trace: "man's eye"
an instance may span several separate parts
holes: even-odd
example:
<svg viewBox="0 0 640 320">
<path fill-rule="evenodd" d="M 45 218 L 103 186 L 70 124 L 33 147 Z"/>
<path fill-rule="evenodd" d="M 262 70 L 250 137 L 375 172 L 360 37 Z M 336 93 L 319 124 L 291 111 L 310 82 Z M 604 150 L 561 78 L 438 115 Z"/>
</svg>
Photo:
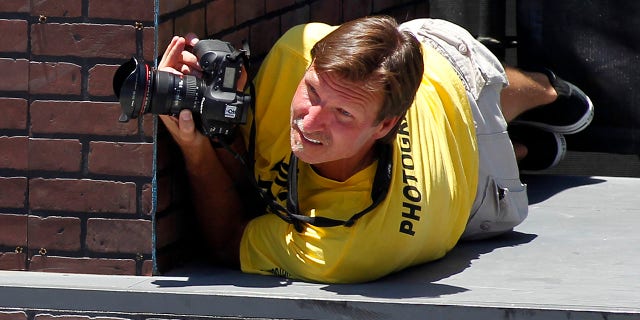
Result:
<svg viewBox="0 0 640 320">
<path fill-rule="evenodd" d="M 338 111 L 341 115 L 348 117 L 352 117 L 352 114 L 346 110 L 341 108 L 339 108 Z"/>
<path fill-rule="evenodd" d="M 316 91 L 313 87 L 309 86 L 307 88 L 307 92 L 310 99 L 314 101 L 317 101 L 319 97 Z"/>
<path fill-rule="evenodd" d="M 310 86 L 307 86 L 307 90 L 309 94 L 314 96 L 317 97 L 318 95 L 314 87 Z"/>
</svg>

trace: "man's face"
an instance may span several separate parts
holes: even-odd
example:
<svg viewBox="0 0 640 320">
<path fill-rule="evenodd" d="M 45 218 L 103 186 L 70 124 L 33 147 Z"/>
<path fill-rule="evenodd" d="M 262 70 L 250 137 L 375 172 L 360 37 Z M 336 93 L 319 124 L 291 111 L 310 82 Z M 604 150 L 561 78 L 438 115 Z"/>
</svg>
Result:
<svg viewBox="0 0 640 320">
<path fill-rule="evenodd" d="M 331 170 L 360 170 L 363 163 L 371 153 L 376 140 L 386 135 L 398 119 L 390 119 L 377 123 L 376 118 L 382 104 L 382 95 L 378 92 L 368 91 L 359 86 L 343 80 L 331 73 L 317 73 L 312 65 L 307 71 L 298 86 L 291 104 L 291 147 L 295 155 L 303 161 L 314 165 L 324 176 L 331 176 Z M 322 168 L 329 170 L 323 173 Z"/>
</svg>

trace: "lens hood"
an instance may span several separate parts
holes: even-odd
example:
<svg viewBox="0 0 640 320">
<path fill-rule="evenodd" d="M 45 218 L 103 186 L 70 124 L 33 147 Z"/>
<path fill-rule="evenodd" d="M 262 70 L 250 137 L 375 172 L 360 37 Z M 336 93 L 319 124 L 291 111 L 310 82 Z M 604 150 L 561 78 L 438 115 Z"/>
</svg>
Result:
<svg viewBox="0 0 640 320">
<path fill-rule="evenodd" d="M 129 119 L 134 118 L 143 113 L 149 102 L 149 93 L 151 86 L 151 67 L 143 62 L 138 60 L 135 56 L 130 60 L 119 67 L 114 75 L 113 82 L 113 89 L 115 94 L 118 98 L 123 112 L 123 114 L 120 120 L 125 122 Z"/>
</svg>

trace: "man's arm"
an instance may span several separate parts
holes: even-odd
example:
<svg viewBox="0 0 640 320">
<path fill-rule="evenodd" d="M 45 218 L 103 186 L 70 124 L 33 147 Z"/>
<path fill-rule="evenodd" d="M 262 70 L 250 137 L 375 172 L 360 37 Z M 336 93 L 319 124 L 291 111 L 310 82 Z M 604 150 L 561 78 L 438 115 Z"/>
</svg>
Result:
<svg viewBox="0 0 640 320">
<path fill-rule="evenodd" d="M 159 116 L 182 151 L 192 192 L 192 199 L 198 220 L 205 237 L 212 248 L 215 258 L 221 262 L 235 266 L 239 266 L 239 246 L 246 223 L 244 209 L 238 193 L 235 187 L 234 179 L 238 174 L 229 172 L 212 146 L 208 138 L 196 130 L 191 110 L 182 110 L 177 118 L 165 115 Z M 186 44 L 194 45 L 198 40 L 194 37 L 187 38 L 174 37 L 164 54 L 159 66 L 159 70 L 177 73 L 192 74 L 198 76 L 200 71 L 196 57 L 185 49 Z"/>
</svg>

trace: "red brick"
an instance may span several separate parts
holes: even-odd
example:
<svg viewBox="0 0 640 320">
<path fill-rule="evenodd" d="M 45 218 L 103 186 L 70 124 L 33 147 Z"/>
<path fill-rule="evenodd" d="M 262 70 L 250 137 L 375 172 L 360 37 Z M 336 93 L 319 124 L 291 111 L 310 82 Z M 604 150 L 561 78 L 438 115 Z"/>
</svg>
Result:
<svg viewBox="0 0 640 320">
<path fill-rule="evenodd" d="M 18 170 L 24 170 L 28 169 L 28 156 L 29 142 L 28 137 L 12 136 L 14 137 L 0 136 L 0 168 L 4 168 Z"/>
<path fill-rule="evenodd" d="M 161 23 L 158 28 L 158 54 L 161 55 L 165 50 L 171 41 L 174 34 L 173 29 L 174 24 L 173 20 L 168 20 Z"/>
<path fill-rule="evenodd" d="M 27 48 L 28 40 L 27 36 L 28 24 L 26 20 L 10 20 L 0 19 L 0 30 L 2 30 L 2 41 L 0 41 L 0 51 L 5 52 L 26 52 Z"/>
<path fill-rule="evenodd" d="M 251 48 L 252 54 L 259 56 L 267 53 L 271 48 L 280 35 L 279 33 L 280 27 L 280 21 L 279 17 L 275 17 L 268 20 L 264 20 L 250 27 L 251 39 Z"/>
<path fill-rule="evenodd" d="M 27 257 L 26 253 L 20 253 L 9 252 L 5 253 L 0 253 L 0 270 L 5 270 L 22 271 L 26 270 L 26 259 Z M 21 319 L 19 318 L 15 318 L 9 317 L 8 319 Z M 6 319 L 0 316 L 0 320 Z"/>
<path fill-rule="evenodd" d="M 26 197 L 27 191 L 27 179 L 23 177 L 16 177 L 10 178 L 4 177 L 0 177 L 0 190 L 3 190 L 0 193 L 0 207 L 7 208 L 24 208 L 25 204 Z"/>
<path fill-rule="evenodd" d="M 79 273 L 88 274 L 123 275 L 136 275 L 136 262 L 132 259 L 111 259 L 89 258 L 76 258 L 49 256 L 36 255 L 31 258 L 30 267 L 30 271 L 47 272 Z"/>
<path fill-rule="evenodd" d="M 101 0 L 89 0 L 88 13 L 90 18 L 104 18 L 124 20 L 131 20 L 152 22 L 154 19 L 154 0 L 139 0 L 135 2 L 131 2 L 131 0 L 111 0 L 107 1 Z"/>
<path fill-rule="evenodd" d="M 155 116 L 151 114 L 146 114 L 142 116 L 142 134 L 146 137 L 150 139 L 153 139 L 156 125 L 155 122 L 154 118 Z"/>
<path fill-rule="evenodd" d="M 19 98 L 0 98 L 0 110 L 2 110 L 3 115 L 0 119 L 0 129 L 26 129 L 27 117 L 27 100 Z"/>
<path fill-rule="evenodd" d="M 236 23 L 239 24 L 259 17 L 265 13 L 265 1 L 261 0 L 245 0 L 241 1 L 236 1 Z"/>
<path fill-rule="evenodd" d="M 40 170 L 64 172 L 77 172 L 81 170 L 82 160 L 82 145 L 79 140 L 67 139 L 39 139 L 31 138 L 29 144 L 29 170 Z"/>
<path fill-rule="evenodd" d="M 29 216 L 29 228 L 28 232 L 29 246 L 32 248 L 43 248 L 47 250 L 76 251 L 80 250 L 81 246 L 81 219 L 73 217 L 48 217 L 44 218 L 35 216 Z"/>
<path fill-rule="evenodd" d="M 86 134 L 126 136 L 138 134 L 138 126 L 135 120 L 124 123 L 117 122 L 122 111 L 118 103 L 103 102 L 77 101 L 58 101 L 38 100 L 31 103 L 30 113 L 31 117 L 31 129 L 33 133 L 63 133 Z"/>
<path fill-rule="evenodd" d="M 104 253 L 139 253 L 146 254 L 151 252 L 152 226 L 151 221 L 147 220 L 106 219 L 96 218 L 88 219 L 87 226 L 86 246 L 89 251 Z"/>
<path fill-rule="evenodd" d="M 17 247 L 26 247 L 27 243 L 27 215 L 0 214 L 0 224 L 2 232 L 0 232 L 0 246 Z"/>
<path fill-rule="evenodd" d="M 152 185 L 150 184 L 145 184 L 142 186 L 141 193 L 141 201 L 142 213 L 147 215 L 151 215 L 154 208 L 153 209 L 152 189 Z"/>
<path fill-rule="evenodd" d="M 93 96 L 113 96 L 114 94 L 112 82 L 113 82 L 113 77 L 119 65 L 112 65 L 98 64 L 93 67 L 89 70 L 88 81 L 88 93 Z"/>
<path fill-rule="evenodd" d="M 155 51 L 156 47 L 155 36 L 155 28 L 151 27 L 146 27 L 143 31 L 143 58 L 147 61 L 152 62 L 157 57 Z M 163 52 L 159 52 L 160 56 Z"/>
<path fill-rule="evenodd" d="M 229 42 L 234 46 L 237 48 L 241 48 L 243 44 L 243 41 L 249 39 L 249 29 L 245 27 L 227 35 L 221 37 L 221 41 L 222 40 Z M 253 55 L 258 55 L 258 53 L 251 48 L 252 52 L 250 53 Z"/>
<path fill-rule="evenodd" d="M 188 0 L 159 0 L 159 13 L 162 15 L 168 13 L 174 12 L 184 8 L 188 6 L 190 1 Z"/>
<path fill-rule="evenodd" d="M 46 23 L 32 25 L 31 30 L 31 41 L 32 53 L 36 55 L 65 56 L 114 58 L 125 59 L 136 53 L 136 32 L 134 26 L 99 24 L 88 24 L 84 23 L 68 24 Z"/>
<path fill-rule="evenodd" d="M 91 142 L 88 158 L 89 173 L 114 175 L 135 176 L 151 176 L 153 167 L 153 143 L 129 143 L 107 142 Z"/>
<path fill-rule="evenodd" d="M 29 61 L 25 59 L 0 58 L 0 70 L 2 70 L 3 78 L 0 82 L 0 91 L 28 91 L 29 73 Z"/>
<path fill-rule="evenodd" d="M 140 275 L 143 276 L 153 276 L 154 274 L 153 268 L 154 264 L 152 260 L 147 260 L 143 261 L 141 273 Z"/>
<path fill-rule="evenodd" d="M 310 7 L 307 5 L 285 13 L 281 16 L 281 32 L 282 34 L 294 26 L 308 22 L 310 18 Z M 272 44 L 275 43 L 275 39 Z"/>
<path fill-rule="evenodd" d="M 184 35 L 190 32 L 194 33 L 200 37 L 205 37 L 205 10 L 195 10 L 182 15 L 175 18 L 174 32 L 180 35 Z"/>
<path fill-rule="evenodd" d="M 31 3 L 31 15 L 36 16 L 43 15 L 49 17 L 78 17 L 82 16 L 82 0 L 32 0 Z"/>
<path fill-rule="evenodd" d="M 31 61 L 29 71 L 29 90 L 31 94 L 51 94 L 74 95 L 80 95 L 82 79 L 80 66 L 75 64 L 59 62 L 58 63 L 40 62 L 35 62 Z"/>
<path fill-rule="evenodd" d="M 31 0 L 2 0 L 2 6 L 0 6 L 0 12 L 9 12 L 28 13 L 30 9 L 30 4 Z"/>
<path fill-rule="evenodd" d="M 78 212 L 101 213 L 136 213 L 136 187 L 135 183 L 127 183 L 111 181 L 85 180 L 63 179 L 45 179 L 38 178 L 29 180 L 29 201 L 31 210 L 52 210 Z"/>
<path fill-rule="evenodd" d="M 3 311 L 5 312 L 0 312 L 0 320 L 27 320 L 27 315 L 25 312 L 21 311 L 12 311 L 14 312 L 7 311 Z"/>
<path fill-rule="evenodd" d="M 339 25 L 342 21 L 342 0 L 325 0 L 314 2 L 310 4 L 310 21 L 314 21 L 323 22 L 332 25 Z"/>
<path fill-rule="evenodd" d="M 214 34 L 226 29 L 233 27 L 235 22 L 234 15 L 235 9 L 233 0 L 217 0 L 209 3 L 206 8 L 207 16 L 206 24 L 207 32 L 210 34 Z"/>
<path fill-rule="evenodd" d="M 294 0 L 272 0 L 268 1 L 264 1 L 266 2 L 266 11 L 267 13 L 285 8 L 285 7 L 294 5 L 296 1 Z"/>
</svg>

